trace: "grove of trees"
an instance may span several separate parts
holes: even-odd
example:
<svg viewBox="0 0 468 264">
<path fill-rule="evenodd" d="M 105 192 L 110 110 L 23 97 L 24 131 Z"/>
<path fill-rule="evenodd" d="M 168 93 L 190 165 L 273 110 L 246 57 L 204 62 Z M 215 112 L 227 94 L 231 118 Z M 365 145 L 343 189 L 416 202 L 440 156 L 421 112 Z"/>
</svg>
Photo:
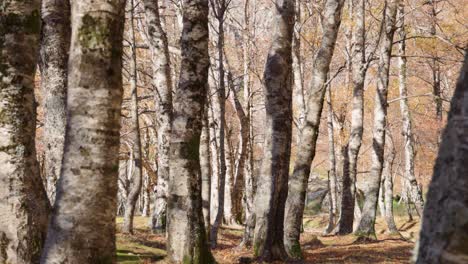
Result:
<svg viewBox="0 0 468 264">
<path fill-rule="evenodd" d="M 417 263 L 468 263 L 468 13 L 468 0 L 174 0 L 0 0 L 0 263 L 117 263 L 121 236 L 137 241 L 142 233 L 164 244 L 166 262 L 199 264 L 230 263 L 218 254 L 244 254 L 235 263 L 276 262 L 318 263 L 303 236 L 323 237 L 352 238 L 355 245 L 381 240 L 377 221 L 385 223 L 385 234 L 392 239 L 406 241 L 400 219 L 419 225 L 413 260 Z M 318 231 L 308 225 L 312 216 L 322 215 L 327 222 Z M 226 240 L 236 232 L 235 247 L 226 250 Z M 144 231 L 136 221 L 144 218 Z M 147 249 L 157 244 L 145 243 Z"/>
</svg>

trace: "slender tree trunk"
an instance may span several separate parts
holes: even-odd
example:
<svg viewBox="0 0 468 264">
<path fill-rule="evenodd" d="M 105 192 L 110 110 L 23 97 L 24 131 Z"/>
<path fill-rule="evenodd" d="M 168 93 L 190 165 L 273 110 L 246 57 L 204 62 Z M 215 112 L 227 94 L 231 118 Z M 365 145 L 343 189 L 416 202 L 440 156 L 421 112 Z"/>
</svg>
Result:
<svg viewBox="0 0 468 264">
<path fill-rule="evenodd" d="M 301 30 L 302 26 L 301 15 L 301 2 L 298 0 L 296 0 L 295 7 L 295 29 L 293 35 L 293 42 L 292 51 L 293 65 L 294 83 L 293 90 L 293 111 L 295 108 L 296 112 L 294 115 L 294 121 L 296 125 L 297 129 L 297 140 L 296 138 L 297 144 L 300 138 L 300 133 L 303 123 L 306 110 L 304 83 L 302 63 L 301 50 Z"/>
<path fill-rule="evenodd" d="M 379 58 L 377 88 L 375 100 L 373 138 L 373 144 L 371 154 L 372 161 L 371 170 L 364 192 L 364 204 L 360 221 L 355 234 L 364 238 L 376 238 L 374 226 L 375 222 L 378 196 L 384 160 L 385 135 L 387 110 L 387 100 L 389 77 L 390 60 L 393 43 L 393 38 L 396 27 L 396 18 L 397 8 L 400 0 L 388 0 L 385 5 L 383 27 L 381 39 L 381 43 Z"/>
<path fill-rule="evenodd" d="M 285 233 L 284 240 L 289 256 L 295 258 L 302 258 L 299 240 L 304 208 L 304 204 L 311 164 L 315 154 L 315 150 L 326 87 L 325 86 L 330 64 L 333 54 L 336 40 L 341 19 L 341 11 L 345 0 L 327 0 L 325 6 L 322 25 L 323 29 L 323 36 L 321 44 L 315 59 L 310 88 L 310 94 L 307 104 L 307 110 L 302 131 L 300 137 L 300 141 L 293 173 L 289 181 L 285 220 Z"/>
<path fill-rule="evenodd" d="M 167 36 L 161 24 L 161 20 L 159 12 L 158 0 L 143 0 L 145 11 L 145 16 L 148 30 L 149 42 L 153 57 L 153 84 L 156 90 L 155 97 L 156 110 L 157 114 L 158 130 L 157 132 L 158 140 L 157 170 L 158 176 L 156 187 L 155 199 L 150 224 L 153 232 L 164 232 L 166 228 L 167 194 L 167 183 L 170 171 L 169 167 L 170 143 L 172 116 L 172 85 L 170 60 Z"/>
<path fill-rule="evenodd" d="M 407 186 L 410 194 L 408 198 L 415 204 L 419 215 L 422 216 L 424 203 L 421 191 L 415 176 L 414 151 L 414 142 L 412 130 L 412 123 L 410 111 L 407 98 L 408 94 L 406 81 L 407 77 L 407 73 L 406 45 L 405 39 L 406 37 L 404 17 L 404 3 L 399 4 L 398 17 L 398 23 L 399 21 L 398 33 L 399 37 L 402 41 L 399 42 L 398 51 L 399 55 L 398 59 L 399 73 L 399 88 L 401 100 L 400 101 L 400 108 L 402 119 L 402 132 L 404 140 L 404 159 L 405 161 L 404 178 L 407 182 Z"/>
<path fill-rule="evenodd" d="M 218 205 L 219 201 L 218 196 L 220 194 L 219 189 L 220 162 L 219 155 L 219 138 L 218 136 L 220 115 L 218 99 L 217 93 L 212 76 L 210 74 L 209 79 L 209 99 L 208 97 L 209 103 L 209 114 L 210 140 L 211 166 L 212 170 L 210 192 L 211 197 L 210 200 L 210 222 L 211 226 L 214 222 L 218 211 Z"/>
<path fill-rule="evenodd" d="M 235 159 L 234 176 L 234 180 L 232 196 L 232 207 L 234 222 L 238 223 L 242 223 L 242 200 L 245 193 L 245 175 L 246 163 L 248 155 L 249 127 L 249 120 L 234 88 L 234 86 L 231 73 L 229 71 L 228 76 L 228 80 L 230 92 L 229 95 L 230 100 L 234 108 L 240 124 L 239 139 L 237 150 L 237 156 Z"/>
<path fill-rule="evenodd" d="M 436 118 L 440 121 L 442 121 L 442 114 L 443 108 L 442 108 L 441 85 L 441 75 L 439 58 L 437 54 L 437 50 L 438 49 L 434 48 L 434 52 L 435 53 L 431 54 L 432 58 L 429 65 L 431 69 L 432 77 L 432 84 L 434 100 L 436 113 Z M 430 31 L 430 35 L 435 38 L 437 33 L 437 16 L 438 12 L 436 6 L 437 0 L 430 0 L 426 3 L 430 5 L 430 16 L 431 20 Z"/>
<path fill-rule="evenodd" d="M 117 209 L 117 192 L 120 116 L 122 96 L 122 44 L 125 12 L 125 1 L 120 0 L 108 1 L 85 0 L 80 2 L 72 1 L 72 34 L 69 65 L 67 111 L 68 121 L 65 138 L 66 145 L 63 159 L 61 177 L 58 183 L 55 207 L 49 227 L 46 244 L 42 256 L 41 263 L 106 263 L 115 262 L 115 220 Z"/>
<path fill-rule="evenodd" d="M 225 189 L 226 181 L 226 176 L 225 133 L 225 100 L 226 102 L 225 88 L 224 51 L 224 13 L 227 7 L 225 0 L 217 0 L 216 4 L 212 2 L 212 6 L 217 6 L 218 8 L 214 9 L 215 15 L 218 21 L 218 38 L 217 42 L 219 83 L 217 95 L 218 95 L 219 111 L 220 116 L 219 123 L 218 137 L 219 141 L 219 164 L 218 189 L 218 205 L 213 224 L 210 233 L 210 239 L 211 247 L 213 248 L 217 246 L 217 238 L 218 230 L 222 223 L 224 212 Z"/>
<path fill-rule="evenodd" d="M 234 156 L 234 148 L 230 139 L 232 131 L 228 126 L 225 132 L 225 142 L 227 147 L 225 151 L 226 165 L 226 175 L 225 187 L 224 204 L 223 215 L 224 223 L 228 225 L 234 225 L 235 221 L 233 211 L 233 193 L 241 190 L 234 190 L 234 171 L 235 167 Z"/>
<path fill-rule="evenodd" d="M 44 147 L 44 175 L 47 184 L 46 189 L 50 202 L 53 204 L 55 200 L 56 188 L 56 184 L 59 177 L 63 154 L 66 119 L 67 70 L 68 56 L 71 30 L 70 25 L 70 4 L 68 0 L 42 0 L 42 25 L 41 48 L 40 52 L 41 88 L 43 92 L 44 116 L 44 135 L 43 139 Z"/>
<path fill-rule="evenodd" d="M 36 61 L 39 51 L 40 23 L 40 1 L 14 1 L 1 3 L 0 26 L 0 167 L 0 263 L 37 263 L 40 257 L 41 251 L 45 236 L 50 207 L 44 187 L 40 176 L 39 165 L 36 158 L 35 141 L 36 117 L 34 91 L 34 80 Z"/>
<path fill-rule="evenodd" d="M 324 233 L 327 234 L 331 233 L 335 227 L 337 214 L 336 209 L 336 162 L 335 153 L 334 138 L 333 115 L 333 111 L 331 97 L 331 86 L 329 86 L 327 90 L 327 103 L 328 109 L 327 122 L 328 138 L 329 154 L 328 152 L 329 160 L 328 182 L 329 192 L 329 202 L 330 206 L 329 215 L 329 222 L 327 227 Z"/>
<path fill-rule="evenodd" d="M 468 105 L 466 101 L 468 97 L 468 50 L 465 49 L 465 55 L 464 62 L 451 103 L 451 107 L 448 117 L 448 122 L 443 133 L 442 140 L 434 169 L 433 177 L 429 187 L 423 218 L 416 263 L 420 264 L 447 263 L 466 263 L 468 259 L 468 249 L 466 245 L 466 239 L 468 235 L 467 223 L 468 205 L 466 197 L 468 192 L 468 145 L 468 132 L 466 120 L 468 120 Z"/>
<path fill-rule="evenodd" d="M 342 190 L 341 213 L 338 233 L 341 235 L 352 233 L 354 221 L 356 181 L 358 157 L 362 141 L 363 131 L 363 110 L 364 106 L 363 101 L 364 89 L 364 85 L 367 69 L 365 58 L 365 0 L 353 0 L 353 19 L 356 23 L 353 30 L 352 66 L 351 71 L 352 71 L 353 93 L 351 119 L 351 125 L 350 134 L 347 145 L 347 152 L 344 156 L 343 169 L 343 181 Z"/>
<path fill-rule="evenodd" d="M 208 106 L 205 106 L 203 119 L 202 124 L 203 125 L 200 142 L 200 165 L 201 169 L 202 189 L 202 200 L 203 212 L 205 228 L 208 232 L 210 229 L 210 204 L 211 192 L 210 194 L 211 186 L 211 168 L 210 163 L 211 159 L 210 150 L 210 131 L 208 117 Z"/>
<path fill-rule="evenodd" d="M 130 178 L 129 194 L 128 194 L 125 207 L 124 220 L 122 231 L 125 233 L 133 233 L 133 221 L 136 203 L 141 192 L 142 180 L 142 158 L 139 121 L 138 104 L 137 81 L 136 47 L 134 27 L 134 1 L 130 0 L 130 21 L 129 26 L 131 46 L 130 67 L 130 87 L 131 91 L 130 106 L 131 116 L 130 121 L 132 130 L 128 137 L 131 142 L 133 157 L 132 164 L 134 164 L 134 168 Z"/>
<path fill-rule="evenodd" d="M 170 260 L 177 263 L 209 264 L 215 262 L 208 245 L 203 219 L 201 189 L 202 180 L 201 178 L 199 150 L 202 127 L 202 120 L 206 97 L 209 65 L 208 44 L 208 0 L 183 0 L 183 28 L 181 40 L 181 69 L 179 83 L 175 93 L 172 132 L 170 143 L 170 165 L 168 201 L 168 232 L 167 251 Z"/>
<path fill-rule="evenodd" d="M 293 80 L 292 67 L 292 39 L 294 23 L 295 0 L 278 0 L 276 4 L 276 12 L 274 20 L 276 25 L 272 44 L 270 48 L 265 67 L 264 78 L 265 83 L 264 87 L 266 114 L 264 153 L 260 175 L 258 181 L 262 183 L 258 187 L 255 199 L 255 206 L 256 224 L 254 234 L 254 255 L 265 261 L 284 260 L 287 256 L 284 245 L 283 238 L 284 234 L 283 227 L 285 204 L 288 191 L 287 186 L 289 170 L 292 129 L 292 84 Z"/>
<path fill-rule="evenodd" d="M 243 80 L 244 90 L 243 88 L 244 95 L 243 97 L 245 105 L 246 120 L 247 126 L 247 132 L 246 159 L 244 181 L 245 190 L 244 199 L 243 197 L 244 203 L 245 227 L 242 241 L 240 246 L 244 246 L 248 248 L 252 246 L 255 225 L 254 202 L 254 198 L 255 188 L 253 151 L 254 143 L 253 145 L 252 104 L 252 95 L 250 79 L 250 52 L 249 11 L 250 0 L 245 0 L 244 5 L 244 18 L 243 41 Z"/>
<path fill-rule="evenodd" d="M 390 135 L 390 131 L 387 131 L 387 138 L 388 136 L 387 143 L 389 152 L 386 158 L 385 163 L 382 174 L 383 174 L 383 188 L 382 186 L 383 194 L 383 198 L 384 204 L 382 214 L 386 221 L 388 233 L 396 235 L 400 235 L 395 223 L 393 211 L 393 166 L 396 155 L 396 150 L 394 145 L 393 140 Z"/>
</svg>

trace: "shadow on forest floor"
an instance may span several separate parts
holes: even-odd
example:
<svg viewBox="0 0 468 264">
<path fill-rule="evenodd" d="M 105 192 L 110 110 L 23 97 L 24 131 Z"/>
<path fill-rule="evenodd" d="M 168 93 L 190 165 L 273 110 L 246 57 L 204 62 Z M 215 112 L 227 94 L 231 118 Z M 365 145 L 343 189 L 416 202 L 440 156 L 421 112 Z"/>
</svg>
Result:
<svg viewBox="0 0 468 264">
<path fill-rule="evenodd" d="M 356 242 L 357 237 L 353 235 L 341 236 L 320 236 L 327 223 L 327 215 L 306 216 L 304 223 L 305 231 L 301 237 L 301 243 L 304 253 L 305 259 L 302 263 L 312 263 L 316 264 L 325 263 L 396 263 L 410 263 L 414 241 L 419 228 L 419 221 L 409 221 L 405 218 L 397 217 L 396 222 L 402 237 L 385 234 L 385 222 L 381 219 L 377 219 L 376 228 L 378 239 L 369 243 Z M 147 227 L 148 219 L 144 217 L 135 217 L 135 235 L 118 234 L 117 238 L 118 258 L 118 263 L 132 264 L 137 263 L 169 263 L 165 259 L 165 236 L 160 234 L 152 234 Z M 218 247 L 212 251 L 218 263 L 222 264 L 247 263 L 253 263 L 252 250 L 238 247 L 242 239 L 243 231 L 241 227 L 223 227 L 220 231 L 218 241 Z M 119 217 L 117 223 L 119 227 L 122 221 Z"/>
</svg>

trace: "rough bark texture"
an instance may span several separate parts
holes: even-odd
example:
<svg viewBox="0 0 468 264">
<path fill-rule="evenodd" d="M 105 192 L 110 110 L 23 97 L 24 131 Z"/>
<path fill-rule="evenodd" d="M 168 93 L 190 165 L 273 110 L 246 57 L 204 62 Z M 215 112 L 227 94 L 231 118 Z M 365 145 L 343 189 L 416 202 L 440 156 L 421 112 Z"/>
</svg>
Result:
<svg viewBox="0 0 468 264">
<path fill-rule="evenodd" d="M 350 134 L 347 145 L 347 151 L 344 155 L 343 170 L 343 180 L 341 206 L 341 213 L 338 233 L 341 235 L 352 233 L 354 220 L 356 180 L 358 157 L 362 141 L 363 131 L 363 106 L 364 85 L 367 69 L 367 64 L 365 60 L 365 0 L 354 0 L 352 4 L 353 6 L 353 19 L 356 23 L 353 29 L 352 64 L 351 68 L 352 76 L 353 93 L 351 119 L 351 123 Z"/>
<path fill-rule="evenodd" d="M 375 230 L 374 228 L 378 198 L 384 160 L 385 137 L 387 110 L 388 105 L 387 102 L 390 62 L 393 43 L 393 38 L 396 27 L 396 19 L 397 7 L 400 0 L 388 0 L 385 5 L 379 57 L 377 85 L 374 114 L 373 139 L 371 155 L 372 163 L 369 176 L 364 190 L 364 203 L 361 218 L 355 234 L 367 238 L 375 238 Z"/>
<path fill-rule="evenodd" d="M 132 129 L 131 133 L 129 133 L 128 138 L 130 142 L 132 150 L 132 156 L 133 170 L 130 176 L 130 185 L 125 207 L 124 220 L 122 231 L 125 233 L 133 233 L 133 219 L 135 211 L 135 207 L 142 187 L 142 157 L 138 108 L 137 75 L 137 68 L 134 23 L 134 1 L 130 0 L 130 24 L 129 22 L 130 40 L 132 44 L 130 60 L 130 87 L 131 91 L 130 106 L 130 121 Z"/>
<path fill-rule="evenodd" d="M 36 157 L 35 144 L 36 115 L 34 93 L 34 78 L 36 62 L 39 50 L 40 20 L 40 1 L 18 1 L 12 0 L 0 2 L 0 169 L 0 232 L 0 263 L 38 263 L 45 235 L 50 207 L 40 176 L 39 167 Z"/>
<path fill-rule="evenodd" d="M 70 45 L 70 36 L 71 32 L 70 21 L 70 4 L 68 0 L 42 0 L 42 25 L 40 58 L 41 86 L 43 98 L 44 112 L 43 142 L 44 146 L 44 162 L 43 167 L 47 194 L 52 205 L 55 200 L 56 188 L 56 184 L 60 174 L 63 153 L 66 121 L 66 107 L 68 54 Z"/>
<path fill-rule="evenodd" d="M 108 1 L 85 0 L 87 1 L 72 1 L 72 34 L 69 65 L 67 112 L 68 121 L 66 130 L 64 155 L 61 176 L 58 183 L 54 210 L 47 235 L 47 239 L 41 262 L 46 263 L 115 263 L 115 216 L 117 209 L 117 191 L 120 115 L 122 97 L 121 60 L 125 1 L 120 0 Z"/>
<path fill-rule="evenodd" d="M 264 87 L 266 115 L 264 151 L 260 174 L 258 180 L 262 184 L 258 185 L 255 197 L 255 206 L 256 224 L 254 234 L 254 255 L 265 261 L 281 260 L 287 257 L 283 241 L 283 226 L 289 169 L 292 131 L 292 84 L 293 80 L 292 67 L 292 39 L 294 23 L 295 1 L 291 0 L 276 0 L 275 29 L 272 45 L 270 48 L 265 67 L 264 78 Z"/>
<path fill-rule="evenodd" d="M 314 66 L 310 88 L 310 94 L 307 103 L 307 108 L 304 123 L 300 137 L 300 141 L 294 166 L 294 171 L 289 181 L 285 220 L 285 233 L 284 240 L 289 256 L 295 258 L 301 258 L 302 256 L 299 241 L 308 179 L 310 172 L 311 163 L 315 155 L 315 150 L 326 87 L 325 86 L 330 64 L 333 54 L 336 40 L 341 19 L 341 11 L 345 0 L 327 0 L 325 4 L 322 24 L 323 30 L 323 37 L 317 54 L 315 58 Z"/>
<path fill-rule="evenodd" d="M 183 0 L 183 29 L 181 39 L 181 66 L 179 84 L 176 90 L 174 100 L 172 131 L 170 143 L 170 164 L 167 223 L 168 233 L 167 250 L 170 260 L 177 263 L 187 263 L 204 264 L 214 263 L 207 241 L 202 212 L 201 179 L 199 150 L 203 116 L 207 87 L 209 62 L 208 47 L 208 0 Z"/>
<path fill-rule="evenodd" d="M 408 94 L 407 89 L 407 73 L 406 44 L 405 38 L 406 38 L 404 15 L 404 3 L 399 4 L 398 17 L 398 23 L 399 21 L 398 33 L 400 41 L 398 47 L 399 85 L 400 99 L 400 108 L 402 120 L 402 133 L 404 140 L 404 159 L 405 163 L 404 172 L 404 179 L 407 183 L 410 197 L 408 197 L 415 205 L 419 215 L 422 216 L 424 203 L 422 194 L 415 176 L 415 161 L 414 140 L 412 130 L 412 123 L 410 111 L 407 98 Z"/>
<path fill-rule="evenodd" d="M 465 58 L 453 97 L 447 125 L 444 130 L 440 147 L 428 193 L 424 213 L 416 263 L 420 264 L 445 263 L 468 263 L 468 255 L 467 239 L 468 235 L 468 203 L 466 198 L 468 191 L 468 104 L 468 50 L 465 50 Z"/>
<path fill-rule="evenodd" d="M 150 226 L 153 232 L 163 232 L 166 228 L 167 194 L 167 183 L 170 171 L 169 164 L 171 127 L 172 119 L 172 85 L 170 59 L 168 47 L 168 42 L 166 34 L 162 27 L 158 4 L 158 0 L 144 0 L 145 17 L 148 30 L 148 39 L 152 55 L 153 85 L 155 89 L 155 99 L 157 123 L 158 131 L 157 129 L 158 142 L 157 169 L 158 178 L 156 186 L 156 192 Z"/>
</svg>

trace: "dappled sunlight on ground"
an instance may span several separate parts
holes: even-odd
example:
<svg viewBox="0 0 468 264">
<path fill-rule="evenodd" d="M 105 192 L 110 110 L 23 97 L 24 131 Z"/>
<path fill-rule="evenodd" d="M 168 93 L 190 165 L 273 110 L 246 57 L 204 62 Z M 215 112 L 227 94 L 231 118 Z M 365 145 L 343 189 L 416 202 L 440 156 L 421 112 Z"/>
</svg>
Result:
<svg viewBox="0 0 468 264">
<path fill-rule="evenodd" d="M 412 252 L 419 228 L 419 221 L 409 221 L 404 217 L 397 217 L 396 222 L 402 236 L 389 235 L 385 233 L 385 223 L 383 219 L 377 218 L 376 229 L 378 240 L 368 243 L 355 242 L 357 238 L 353 235 L 341 236 L 321 236 L 327 222 L 327 215 L 307 216 L 304 221 L 304 232 L 301 238 L 301 244 L 304 251 L 305 259 L 303 263 L 392 263 L 410 263 Z M 148 217 L 135 217 L 135 235 L 130 235 L 118 233 L 117 239 L 118 257 L 118 263 L 132 264 L 137 263 L 166 263 L 165 240 L 164 234 L 152 234 L 148 229 Z M 212 251 L 219 264 L 242 263 L 253 263 L 252 250 L 238 247 L 242 238 L 242 227 L 223 227 L 220 231 L 220 235 L 217 248 Z M 119 231 L 123 220 L 118 217 L 117 222 Z"/>
</svg>

